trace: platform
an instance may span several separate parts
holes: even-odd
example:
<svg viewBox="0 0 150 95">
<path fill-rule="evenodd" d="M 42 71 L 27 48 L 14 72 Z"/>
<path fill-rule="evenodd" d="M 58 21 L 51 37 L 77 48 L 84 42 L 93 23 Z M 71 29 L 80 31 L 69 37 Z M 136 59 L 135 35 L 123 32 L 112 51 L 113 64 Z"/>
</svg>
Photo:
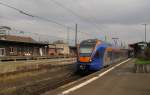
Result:
<svg viewBox="0 0 150 95">
<path fill-rule="evenodd" d="M 38 69 L 42 67 L 46 67 L 50 69 L 50 68 L 53 69 L 51 68 L 61 67 L 66 65 L 70 65 L 75 63 L 76 62 L 76 58 L 59 58 L 55 59 L 48 59 L 34 60 L 18 61 L 12 61 L 0 62 L 0 76 L 2 73 L 2 75 L 6 73 L 14 72 L 19 71 L 25 71 Z"/>
<path fill-rule="evenodd" d="M 99 71 L 98 78 L 94 75 L 88 77 L 90 78 L 87 80 L 86 79 L 86 84 L 84 80 L 82 82 L 80 81 L 74 83 L 73 82 L 71 86 L 62 87 L 56 90 L 46 94 L 44 95 L 150 95 L 150 74 L 148 73 L 134 73 L 133 71 L 134 61 L 133 59 L 129 61 L 118 66 L 114 68 L 112 67 L 113 68 L 107 72 L 106 73 L 107 70 L 103 72 Z M 106 72 L 105 74 L 102 73 Z"/>
</svg>

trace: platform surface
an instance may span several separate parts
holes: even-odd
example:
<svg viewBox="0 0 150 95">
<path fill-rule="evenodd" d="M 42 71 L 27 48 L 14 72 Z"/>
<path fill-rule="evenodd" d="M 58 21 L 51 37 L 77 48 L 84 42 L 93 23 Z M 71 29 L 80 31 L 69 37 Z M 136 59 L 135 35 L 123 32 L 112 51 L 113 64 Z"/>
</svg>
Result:
<svg viewBox="0 0 150 95">
<path fill-rule="evenodd" d="M 59 91 L 53 95 L 150 95 L 150 74 L 148 73 L 134 73 L 133 71 L 134 61 L 130 61 L 128 62 L 123 64 L 117 67 L 103 76 L 84 86 L 68 93 L 66 94 L 62 94 L 62 92 L 60 93 Z M 63 90 L 62 90 L 63 92 L 66 91 L 71 88 L 71 87 Z M 74 84 L 72 87 L 72 88 L 76 86 L 78 84 Z"/>
</svg>

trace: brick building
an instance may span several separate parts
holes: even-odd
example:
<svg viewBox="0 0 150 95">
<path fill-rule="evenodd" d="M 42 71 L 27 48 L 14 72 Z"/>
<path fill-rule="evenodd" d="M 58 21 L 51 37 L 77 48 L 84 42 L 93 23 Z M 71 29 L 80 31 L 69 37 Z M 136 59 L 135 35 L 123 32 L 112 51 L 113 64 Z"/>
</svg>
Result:
<svg viewBox="0 0 150 95">
<path fill-rule="evenodd" d="M 46 56 L 47 54 L 47 52 L 48 44 L 43 43 L 39 43 L 34 40 L 30 37 L 24 37 L 9 35 L 0 35 L 0 56 Z"/>
</svg>

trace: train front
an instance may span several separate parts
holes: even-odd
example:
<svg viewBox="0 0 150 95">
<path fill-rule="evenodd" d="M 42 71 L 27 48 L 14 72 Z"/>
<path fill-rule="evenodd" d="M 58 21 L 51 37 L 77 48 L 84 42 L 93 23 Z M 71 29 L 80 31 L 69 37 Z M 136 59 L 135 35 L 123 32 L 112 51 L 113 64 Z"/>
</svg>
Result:
<svg viewBox="0 0 150 95">
<path fill-rule="evenodd" d="M 88 71 L 92 60 L 91 56 L 96 44 L 96 40 L 86 40 L 82 42 L 81 41 L 78 52 L 79 53 L 77 66 L 77 70 L 80 72 L 84 72 Z"/>
</svg>

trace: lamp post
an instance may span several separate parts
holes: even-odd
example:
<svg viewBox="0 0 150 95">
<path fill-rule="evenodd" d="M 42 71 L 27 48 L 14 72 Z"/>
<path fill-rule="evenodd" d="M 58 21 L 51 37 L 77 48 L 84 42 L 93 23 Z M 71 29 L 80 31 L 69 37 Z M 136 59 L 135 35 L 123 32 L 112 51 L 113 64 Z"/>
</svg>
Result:
<svg viewBox="0 0 150 95">
<path fill-rule="evenodd" d="M 67 42 L 69 46 L 69 42 L 70 38 L 69 35 L 70 37 L 69 32 L 70 28 L 68 26 L 67 29 Z"/>
<path fill-rule="evenodd" d="M 76 23 L 75 28 L 75 46 L 77 46 L 77 45 L 78 41 L 77 43 L 78 37 L 78 25 Z"/>
<path fill-rule="evenodd" d="M 146 35 L 146 28 L 147 24 L 141 24 L 145 26 L 145 44 L 147 42 Z"/>
</svg>

